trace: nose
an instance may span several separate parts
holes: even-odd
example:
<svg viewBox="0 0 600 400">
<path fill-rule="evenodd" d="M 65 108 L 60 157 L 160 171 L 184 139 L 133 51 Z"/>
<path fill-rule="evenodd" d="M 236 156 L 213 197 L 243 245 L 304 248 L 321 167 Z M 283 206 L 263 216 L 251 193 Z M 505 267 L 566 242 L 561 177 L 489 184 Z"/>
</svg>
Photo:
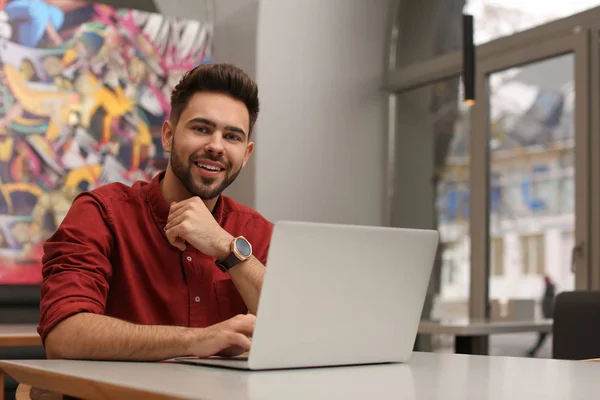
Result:
<svg viewBox="0 0 600 400">
<path fill-rule="evenodd" d="M 222 155 L 224 151 L 223 141 L 222 134 L 219 130 L 215 130 L 210 137 L 210 141 L 206 145 L 205 150 L 210 153 L 214 155 Z"/>
</svg>

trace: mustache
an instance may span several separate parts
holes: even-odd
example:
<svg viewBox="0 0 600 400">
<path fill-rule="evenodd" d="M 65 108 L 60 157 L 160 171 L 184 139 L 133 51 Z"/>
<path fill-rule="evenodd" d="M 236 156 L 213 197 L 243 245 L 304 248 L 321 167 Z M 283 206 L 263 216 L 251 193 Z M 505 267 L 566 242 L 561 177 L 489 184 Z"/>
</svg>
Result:
<svg viewBox="0 0 600 400">
<path fill-rule="evenodd" d="M 190 157 L 190 162 L 193 163 L 198 162 L 202 160 L 209 160 L 214 162 L 218 162 L 224 165 L 227 169 L 231 169 L 231 163 L 227 161 L 222 157 L 224 156 L 217 156 L 206 153 L 204 154 L 200 155 L 194 155 Z"/>
</svg>

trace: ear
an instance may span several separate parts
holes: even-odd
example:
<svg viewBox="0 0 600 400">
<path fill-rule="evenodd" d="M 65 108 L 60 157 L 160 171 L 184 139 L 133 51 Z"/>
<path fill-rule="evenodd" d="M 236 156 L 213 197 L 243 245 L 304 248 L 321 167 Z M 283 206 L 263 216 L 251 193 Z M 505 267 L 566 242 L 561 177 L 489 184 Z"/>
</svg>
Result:
<svg viewBox="0 0 600 400">
<path fill-rule="evenodd" d="M 242 168 L 245 167 L 245 166 L 247 162 L 254 150 L 254 142 L 248 142 L 247 148 L 246 150 L 246 154 L 243 161 Z"/>
<path fill-rule="evenodd" d="M 165 120 L 162 126 L 161 137 L 162 144 L 164 152 L 171 152 L 172 148 L 172 143 L 173 139 L 174 131 L 173 127 L 169 119 Z"/>
</svg>

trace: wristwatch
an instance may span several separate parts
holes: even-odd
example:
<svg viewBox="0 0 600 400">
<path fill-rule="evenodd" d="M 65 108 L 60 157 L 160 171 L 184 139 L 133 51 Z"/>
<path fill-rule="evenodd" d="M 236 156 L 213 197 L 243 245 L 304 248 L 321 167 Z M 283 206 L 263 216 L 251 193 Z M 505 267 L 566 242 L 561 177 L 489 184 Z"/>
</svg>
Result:
<svg viewBox="0 0 600 400">
<path fill-rule="evenodd" d="M 250 243 L 247 239 L 242 236 L 238 236 L 232 241 L 230 254 L 223 260 L 216 260 L 216 264 L 222 272 L 226 272 L 237 264 L 246 260 L 252 255 L 252 247 Z"/>
</svg>

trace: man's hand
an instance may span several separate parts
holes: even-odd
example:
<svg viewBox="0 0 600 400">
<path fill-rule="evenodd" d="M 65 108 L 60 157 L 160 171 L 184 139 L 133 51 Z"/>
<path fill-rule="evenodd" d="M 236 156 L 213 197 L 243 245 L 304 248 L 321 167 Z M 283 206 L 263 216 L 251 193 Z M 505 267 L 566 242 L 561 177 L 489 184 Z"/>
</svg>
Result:
<svg viewBox="0 0 600 400">
<path fill-rule="evenodd" d="M 231 357 L 239 355 L 250 350 L 251 344 L 251 339 L 254 330 L 256 317 L 250 314 L 238 315 L 230 319 L 197 331 L 198 335 L 191 340 L 189 354 L 198 357 L 203 358 L 215 355 L 227 357 Z"/>
<path fill-rule="evenodd" d="M 204 358 L 215 355 L 222 356 L 235 356 L 249 351 L 256 318 L 252 315 L 239 315 L 223 322 L 204 328 L 193 328 L 178 326 L 140 325 L 99 314 L 82 312 L 67 318 L 59 323 L 48 334 L 45 345 L 48 358 L 100 360 L 156 361 L 185 356 L 196 356 Z"/>
<path fill-rule="evenodd" d="M 208 256 L 212 256 L 222 261 L 231 253 L 231 247 L 234 237 L 219 225 L 201 199 L 197 197 L 193 197 L 177 203 L 172 202 L 165 231 L 170 243 L 182 251 L 186 249 L 186 242 Z M 261 289 L 264 275 L 265 266 L 255 257 L 251 257 L 228 271 L 230 277 L 237 288 L 250 313 L 256 314 Z"/>
<path fill-rule="evenodd" d="M 217 222 L 204 203 L 200 198 L 195 196 L 177 203 L 172 203 L 166 227 L 166 235 L 170 243 L 184 252 L 186 246 L 185 242 L 189 243 L 204 254 L 215 257 L 220 260 L 224 259 L 230 252 L 230 246 L 234 237 L 223 229 Z"/>
</svg>

